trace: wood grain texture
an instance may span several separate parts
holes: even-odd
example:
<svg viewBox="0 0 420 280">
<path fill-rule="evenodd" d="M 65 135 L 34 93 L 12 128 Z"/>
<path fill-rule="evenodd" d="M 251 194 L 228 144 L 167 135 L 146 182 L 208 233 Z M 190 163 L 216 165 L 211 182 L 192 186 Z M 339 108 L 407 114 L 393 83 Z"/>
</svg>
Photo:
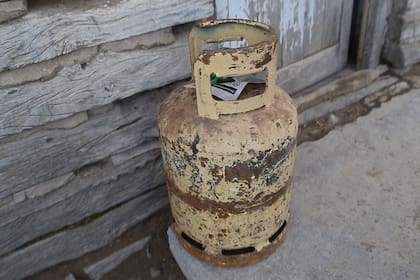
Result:
<svg viewBox="0 0 420 280">
<path fill-rule="evenodd" d="M 88 112 L 88 120 L 75 127 L 68 129 L 55 128 L 47 127 L 43 129 L 34 129 L 20 135 L 14 135 L 0 139 L 0 200 L 10 198 L 13 194 L 18 193 L 36 185 L 77 170 L 83 167 L 129 150 L 158 138 L 157 115 L 161 101 L 171 90 L 172 86 L 163 88 L 148 92 L 144 92 L 109 105 L 103 106 Z M 120 155 L 111 159 L 117 163 L 124 160 L 124 156 Z"/>
<path fill-rule="evenodd" d="M 367 7 L 367 11 L 362 11 L 360 29 L 358 32 L 359 41 L 356 65 L 357 69 L 373 68 L 378 65 L 385 41 L 385 35 L 387 31 L 389 14 L 391 11 L 391 0 L 369 0 L 368 5 L 363 5 L 365 1 L 360 1 L 359 5 Z M 392 30 L 392 28 L 388 30 Z"/>
<path fill-rule="evenodd" d="M 342 1 L 343 6 L 342 7 L 343 12 L 341 18 L 339 43 L 306 58 L 298 62 L 278 70 L 277 76 L 277 80 L 280 86 L 287 90 L 291 94 L 303 89 L 340 70 L 346 65 L 349 45 L 348 45 L 350 34 L 351 21 L 353 1 Z"/>
<path fill-rule="evenodd" d="M 279 35 L 280 48 L 279 67 L 284 67 L 300 61 L 303 59 L 323 50 L 339 42 L 341 21 L 341 14 L 343 1 L 315 0 L 298 0 L 294 1 L 290 0 L 279 1 L 265 0 L 216 0 L 216 12 L 218 18 L 245 18 L 260 21 L 269 24 L 276 30 Z"/>
<path fill-rule="evenodd" d="M 346 0 L 333 1 L 327 0 L 325 4 L 325 8 L 323 17 L 322 40 L 323 44 L 323 48 L 329 47 L 339 43 L 341 22 L 343 16 L 342 13 L 343 1 Z M 345 12 L 351 14 L 353 10 L 346 10 Z"/>
<path fill-rule="evenodd" d="M 70 180 L 52 192 L 36 197 L 27 197 L 24 201 L 12 205 L 1 211 L 0 220 L 0 256 L 8 253 L 39 237 L 76 223 L 90 216 L 104 211 L 151 189 L 158 187 L 164 183 L 159 145 L 157 141 L 137 147 L 144 150 L 141 154 L 119 165 L 113 165 L 109 160 L 100 162 L 81 169 L 74 174 Z"/>
<path fill-rule="evenodd" d="M 29 65 L 16 69 L 0 72 L 0 88 L 9 88 L 31 82 L 38 81 L 46 81 L 54 77 L 58 71 L 65 67 L 69 67 L 76 64 L 87 65 L 98 53 L 110 51 L 116 52 L 129 51 L 137 49 L 149 49 L 153 47 L 168 45 L 174 42 L 175 38 L 172 32 L 172 28 L 168 28 L 144 34 L 113 42 L 104 43 L 98 46 L 82 48 L 65 55 L 62 55 L 53 59 Z"/>
<path fill-rule="evenodd" d="M 280 87 L 284 88 L 290 95 L 309 86 L 332 74 L 342 67 L 337 58 L 340 54 L 340 50 L 339 46 L 333 46 L 300 61 L 287 66 L 278 70 L 277 75 L 277 81 Z"/>
<path fill-rule="evenodd" d="M 53 77 L 45 81 L 36 81 L 13 87 L 0 88 L 0 138 L 18 132 L 71 116 L 76 113 L 100 106 L 145 90 L 156 88 L 190 76 L 189 56 L 186 36 L 189 30 L 180 29 L 180 33 L 175 33 L 176 39 L 173 44 L 147 49 L 135 49 L 128 51 L 118 52 L 107 49 L 101 51 L 86 63 L 66 65 L 56 72 Z"/>
<path fill-rule="evenodd" d="M 43 269 L 64 261 L 79 257 L 89 252 L 104 246 L 119 236 L 131 227 L 142 221 L 156 211 L 167 205 L 166 189 L 161 187 L 137 197 L 118 207 L 107 212 L 87 223 L 73 228 L 66 229 L 20 249 L 0 259 L 0 279 L 6 279 L 13 280 L 23 278 Z"/>
<path fill-rule="evenodd" d="M 305 15 L 306 9 L 304 0 L 299 0 L 297 1 L 283 1 L 281 19 L 281 32 L 283 32 L 282 40 L 280 41 L 282 45 L 282 65 L 283 67 L 299 61 L 304 58 L 304 44 L 305 22 Z M 309 29 L 312 29 L 312 26 L 308 26 Z M 312 30 L 313 34 L 317 33 Z"/>
<path fill-rule="evenodd" d="M 99 2 L 98 6 L 85 9 L 64 10 L 62 13 L 59 8 L 49 9 L 47 4 L 40 9 L 32 9 L 24 16 L 14 21 L 3 23 L 0 28 L 0 70 L 13 69 L 26 65 L 43 61 L 68 53 L 81 48 L 118 40 L 146 33 L 168 27 L 208 17 L 213 14 L 213 5 L 211 0 L 174 0 L 170 2 L 163 0 L 148 1 L 144 0 L 121 0 L 116 4 L 109 6 Z"/>
<path fill-rule="evenodd" d="M 306 0 L 306 5 L 307 9 L 305 13 L 306 18 L 305 22 L 304 39 L 304 46 L 303 44 L 304 52 L 304 57 L 307 57 L 316 53 L 322 50 L 324 42 L 322 41 L 323 37 L 322 35 L 323 31 L 322 29 L 324 24 L 324 16 L 326 8 L 326 0 Z"/>
</svg>

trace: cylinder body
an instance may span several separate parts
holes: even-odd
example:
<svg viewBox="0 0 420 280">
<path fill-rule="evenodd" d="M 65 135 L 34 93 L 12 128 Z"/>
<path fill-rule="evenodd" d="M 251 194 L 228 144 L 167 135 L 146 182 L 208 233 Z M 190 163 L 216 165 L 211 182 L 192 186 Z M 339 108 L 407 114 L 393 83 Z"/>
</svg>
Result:
<svg viewBox="0 0 420 280">
<path fill-rule="evenodd" d="M 195 89 L 179 88 L 173 91 L 163 102 L 159 116 L 160 138 L 166 178 L 175 232 L 182 246 L 191 254 L 200 259 L 213 264 L 228 266 L 235 266 L 253 263 L 270 254 L 282 241 L 286 231 L 289 214 L 289 207 L 295 155 L 295 146 L 298 127 L 297 112 L 288 94 L 278 87 L 274 87 L 273 100 L 272 105 L 243 113 L 236 114 L 220 115 L 217 120 L 198 116 Z M 254 95 L 264 90 L 263 84 L 252 87 L 248 86 L 247 91 Z"/>
</svg>

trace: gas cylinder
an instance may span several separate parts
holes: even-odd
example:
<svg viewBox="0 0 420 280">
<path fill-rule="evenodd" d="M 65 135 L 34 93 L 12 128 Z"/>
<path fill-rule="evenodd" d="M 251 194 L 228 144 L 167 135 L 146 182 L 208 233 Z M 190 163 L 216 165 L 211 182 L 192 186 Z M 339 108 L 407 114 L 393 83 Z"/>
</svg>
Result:
<svg viewBox="0 0 420 280">
<path fill-rule="evenodd" d="M 189 37 L 190 57 L 195 88 L 178 87 L 162 103 L 159 115 L 159 125 L 161 148 L 175 234 L 185 250 L 202 261 L 221 266 L 237 266 L 255 263 L 272 253 L 283 241 L 288 224 L 292 180 L 294 167 L 296 139 L 298 128 L 297 111 L 288 94 L 276 84 L 277 49 L 278 39 L 271 27 L 258 22 L 236 19 L 202 21 L 193 27 Z M 236 77 L 263 72 L 267 74 L 265 84 L 248 84 L 238 100 L 224 101 L 211 96 L 211 77 Z M 200 50 L 203 43 L 216 43 L 244 39 L 249 43 L 244 47 Z"/>
</svg>

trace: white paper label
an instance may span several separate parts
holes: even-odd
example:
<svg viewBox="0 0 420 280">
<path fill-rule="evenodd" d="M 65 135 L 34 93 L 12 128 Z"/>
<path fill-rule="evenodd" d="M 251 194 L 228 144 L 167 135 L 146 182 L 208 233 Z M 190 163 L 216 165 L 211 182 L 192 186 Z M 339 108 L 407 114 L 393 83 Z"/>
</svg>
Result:
<svg viewBox="0 0 420 280">
<path fill-rule="evenodd" d="M 212 95 L 213 95 L 223 100 L 228 101 L 232 101 L 237 100 L 244 89 L 248 82 L 242 81 L 243 82 L 235 81 L 233 82 L 219 83 L 213 84 L 211 85 L 211 89 Z M 191 84 L 184 85 L 184 87 L 189 88 L 196 88 L 195 83 L 191 83 Z"/>
<path fill-rule="evenodd" d="M 232 101 L 237 100 L 244 89 L 248 82 L 240 82 L 234 81 L 236 82 L 217 83 L 212 85 L 211 87 L 212 95 L 213 95 L 223 100 L 228 101 Z"/>
</svg>

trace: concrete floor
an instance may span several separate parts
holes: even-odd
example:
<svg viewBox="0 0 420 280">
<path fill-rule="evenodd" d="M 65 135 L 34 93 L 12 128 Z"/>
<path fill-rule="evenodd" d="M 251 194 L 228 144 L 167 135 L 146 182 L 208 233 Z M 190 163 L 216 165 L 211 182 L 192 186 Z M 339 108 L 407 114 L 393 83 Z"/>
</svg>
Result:
<svg viewBox="0 0 420 280">
<path fill-rule="evenodd" d="M 409 93 L 395 98 L 355 122 L 336 129 L 318 141 L 304 143 L 298 147 L 291 211 L 291 218 L 285 243 L 269 258 L 253 266 L 231 269 L 209 266 L 194 259 L 183 250 L 174 238 L 173 233 L 169 229 L 169 241 L 172 252 L 186 277 L 199 280 L 236 279 L 246 280 L 251 279 L 380 279 L 420 279 L 420 90 L 414 90 Z"/>
</svg>

